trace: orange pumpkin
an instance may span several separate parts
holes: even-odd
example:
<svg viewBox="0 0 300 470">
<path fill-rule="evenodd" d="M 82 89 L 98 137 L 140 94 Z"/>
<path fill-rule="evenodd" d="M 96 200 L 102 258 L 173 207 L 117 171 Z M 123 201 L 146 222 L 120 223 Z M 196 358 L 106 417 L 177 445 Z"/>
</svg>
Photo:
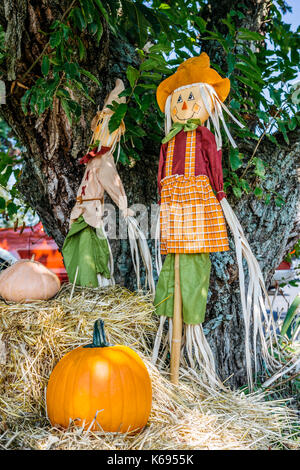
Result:
<svg viewBox="0 0 300 470">
<path fill-rule="evenodd" d="M 48 418 L 53 426 L 59 425 L 67 429 L 71 419 L 76 425 L 96 431 L 103 430 L 109 432 L 136 432 L 142 429 L 147 423 L 151 409 L 152 395 L 151 381 L 147 370 L 141 358 L 131 348 L 121 345 L 110 345 L 106 340 L 103 320 L 96 320 L 94 327 L 93 343 L 75 349 L 65 355 L 54 368 L 49 380 L 46 397 Z"/>
<path fill-rule="evenodd" d="M 0 275 L 0 295 L 7 301 L 19 302 L 39 300 L 46 300 L 54 296 L 59 290 L 61 285 L 58 276 L 47 268 L 47 267 L 36 261 L 23 259 L 18 261 L 3 271 Z"/>
</svg>

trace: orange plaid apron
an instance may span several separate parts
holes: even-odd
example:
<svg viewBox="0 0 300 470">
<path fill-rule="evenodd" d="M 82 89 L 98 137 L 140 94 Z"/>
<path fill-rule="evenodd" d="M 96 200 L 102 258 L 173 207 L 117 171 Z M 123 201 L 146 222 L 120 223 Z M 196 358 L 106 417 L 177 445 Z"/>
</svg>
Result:
<svg viewBox="0 0 300 470">
<path fill-rule="evenodd" d="M 225 251 L 229 250 L 227 231 L 222 209 L 214 194 L 207 175 L 201 175 L 195 176 L 195 157 L 196 131 L 188 131 L 187 136 L 185 158 L 185 175 L 172 175 L 172 166 L 175 140 L 174 136 L 168 143 L 166 159 L 166 175 L 161 182 L 161 209 L 160 213 L 161 235 L 161 254 L 176 253 L 201 253 Z"/>
</svg>

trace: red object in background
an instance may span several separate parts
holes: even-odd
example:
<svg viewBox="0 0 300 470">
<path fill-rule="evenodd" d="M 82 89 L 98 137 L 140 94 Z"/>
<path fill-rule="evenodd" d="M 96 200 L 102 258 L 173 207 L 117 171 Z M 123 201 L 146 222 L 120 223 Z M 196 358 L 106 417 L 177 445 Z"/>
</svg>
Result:
<svg viewBox="0 0 300 470">
<path fill-rule="evenodd" d="M 291 263 L 290 263 L 286 261 L 282 261 L 278 267 L 277 266 L 277 270 L 289 270 L 291 267 Z"/>
<path fill-rule="evenodd" d="M 34 259 L 45 265 L 49 269 L 55 273 L 59 277 L 61 282 L 68 282 L 68 277 L 64 265 L 62 256 L 54 240 L 45 233 L 41 222 L 40 222 L 32 227 L 26 227 L 21 234 L 20 232 L 21 228 L 18 228 L 15 232 L 13 228 L 4 228 L 0 229 L 0 247 L 6 250 L 18 259 L 31 259 L 33 255 L 35 255 Z"/>
</svg>

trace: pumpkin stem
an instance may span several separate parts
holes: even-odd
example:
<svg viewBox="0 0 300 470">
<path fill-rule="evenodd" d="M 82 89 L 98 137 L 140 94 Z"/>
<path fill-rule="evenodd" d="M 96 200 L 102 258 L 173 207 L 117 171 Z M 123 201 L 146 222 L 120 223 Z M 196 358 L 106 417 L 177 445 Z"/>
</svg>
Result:
<svg viewBox="0 0 300 470">
<path fill-rule="evenodd" d="M 88 345 L 84 346 L 85 348 L 102 347 L 106 347 L 110 346 L 106 339 L 105 331 L 104 326 L 104 321 L 100 319 L 99 319 L 94 322 L 93 338 L 93 343 Z"/>
</svg>

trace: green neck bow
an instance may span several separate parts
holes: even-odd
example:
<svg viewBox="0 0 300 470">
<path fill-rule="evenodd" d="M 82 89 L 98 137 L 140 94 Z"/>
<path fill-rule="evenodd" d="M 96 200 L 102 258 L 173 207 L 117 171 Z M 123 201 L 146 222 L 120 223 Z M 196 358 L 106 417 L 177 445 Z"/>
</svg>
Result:
<svg viewBox="0 0 300 470">
<path fill-rule="evenodd" d="M 162 143 L 166 143 L 179 133 L 182 129 L 186 132 L 195 130 L 197 127 L 202 125 L 201 120 L 199 119 L 189 119 L 184 123 L 174 122 L 171 128 L 169 133 L 167 135 L 162 141 Z"/>
</svg>

